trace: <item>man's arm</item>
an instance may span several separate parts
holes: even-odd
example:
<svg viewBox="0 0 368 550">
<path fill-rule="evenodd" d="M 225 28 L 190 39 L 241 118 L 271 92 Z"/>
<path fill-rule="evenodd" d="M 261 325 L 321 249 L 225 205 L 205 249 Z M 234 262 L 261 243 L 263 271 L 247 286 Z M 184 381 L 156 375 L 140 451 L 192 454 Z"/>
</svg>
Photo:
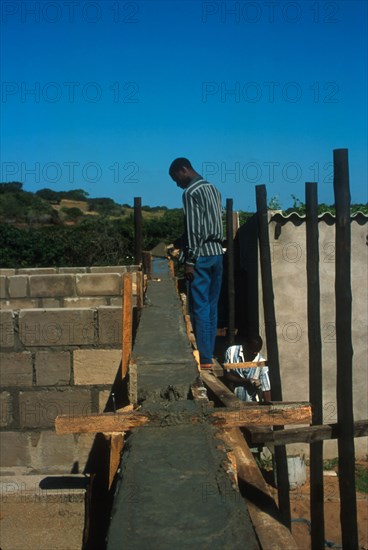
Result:
<svg viewBox="0 0 368 550">
<path fill-rule="evenodd" d="M 225 372 L 226 379 L 230 382 L 231 382 L 239 386 L 239 385 L 246 386 L 248 383 L 246 378 L 243 378 L 239 375 L 233 372 Z"/>
<path fill-rule="evenodd" d="M 183 193 L 183 208 L 184 212 L 187 242 L 186 250 L 184 251 L 185 259 L 185 264 L 194 266 L 198 257 L 203 238 L 201 232 L 203 216 L 203 212 L 200 205 L 190 193 Z"/>
</svg>

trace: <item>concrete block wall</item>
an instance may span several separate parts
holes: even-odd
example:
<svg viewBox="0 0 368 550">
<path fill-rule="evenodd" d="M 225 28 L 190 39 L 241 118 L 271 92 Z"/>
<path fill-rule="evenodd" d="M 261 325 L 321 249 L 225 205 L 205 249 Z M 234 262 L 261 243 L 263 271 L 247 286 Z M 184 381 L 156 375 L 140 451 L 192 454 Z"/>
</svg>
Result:
<svg viewBox="0 0 368 550">
<path fill-rule="evenodd" d="M 128 268 L 120 266 L 120 272 L 104 270 L 117 268 L 99 268 L 101 272 L 61 273 L 37 273 L 33 270 L 23 273 L 2 270 L 2 292 L 11 307 L 0 309 L 0 474 L 5 475 L 47 473 L 59 474 L 83 471 L 95 436 L 88 434 L 57 436 L 54 429 L 55 417 L 61 414 L 77 415 L 103 411 L 121 362 L 122 332 L 122 307 L 111 300 L 122 300 L 121 274 Z M 33 307 L 18 308 L 18 297 L 25 288 L 28 294 L 19 298 L 35 300 L 37 305 Z M 78 302 L 82 300 L 91 300 L 82 304 L 100 302 L 92 307 L 81 307 Z M 57 306 L 45 307 L 44 299 L 57 301 Z"/>
<path fill-rule="evenodd" d="M 121 305 L 122 280 L 121 275 L 126 272 L 133 272 L 133 294 L 136 294 L 136 273 L 139 266 L 93 266 L 95 267 L 58 268 L 6 269 L 0 269 L 0 306 L 2 310 L 10 310 L 30 308 L 85 307 L 96 307 L 104 305 Z"/>
</svg>

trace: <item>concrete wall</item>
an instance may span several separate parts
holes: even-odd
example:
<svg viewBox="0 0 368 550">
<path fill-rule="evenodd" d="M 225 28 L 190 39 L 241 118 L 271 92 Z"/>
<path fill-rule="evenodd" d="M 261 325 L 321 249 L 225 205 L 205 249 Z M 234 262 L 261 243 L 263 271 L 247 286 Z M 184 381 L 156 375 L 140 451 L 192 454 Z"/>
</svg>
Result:
<svg viewBox="0 0 368 550">
<path fill-rule="evenodd" d="M 0 425 L 1 431 L 0 462 L 1 474 L 62 473 L 83 471 L 94 437 L 88 434 L 57 436 L 54 430 L 54 420 L 58 414 L 84 414 L 103 411 L 121 361 L 122 307 L 122 273 L 129 269 L 121 266 L 108 268 L 90 268 L 91 272 L 72 273 L 54 272 L 47 273 L 43 270 L 2 270 L 2 298 L 7 306 L 0 311 L 0 380 L 1 384 L 0 403 Z"/>
<path fill-rule="evenodd" d="M 62 268 L 4 269 L 0 269 L 0 310 L 15 310 L 29 308 L 53 308 L 64 307 L 68 308 L 95 307 L 106 305 L 121 306 L 122 274 L 129 271 L 133 273 L 133 294 L 136 294 L 136 276 L 137 266 L 94 266 L 96 267 Z"/>
<path fill-rule="evenodd" d="M 307 313 L 306 242 L 305 223 L 294 217 L 287 221 L 276 215 L 271 220 L 269 226 L 278 341 L 283 393 L 283 400 L 309 400 L 309 376 Z M 367 312 L 367 267 L 368 263 L 367 228 L 368 219 L 360 216 L 359 221 L 353 219 L 351 226 L 352 256 L 351 262 L 352 298 L 353 371 L 354 415 L 356 420 L 368 418 L 367 387 L 368 389 L 367 340 L 368 317 Z M 335 289 L 335 227 L 332 219 L 319 220 L 320 280 L 323 376 L 324 424 L 337 421 L 336 389 Z M 356 455 L 365 457 L 368 451 L 367 438 L 355 438 Z M 337 442 L 329 441 L 324 443 L 325 457 L 337 456 Z M 260 283 L 259 303 L 261 335 L 265 334 L 261 287 Z M 309 446 L 295 445 L 289 447 L 288 452 L 300 451 L 309 452 Z M 282 233 L 276 238 L 276 224 Z"/>
</svg>

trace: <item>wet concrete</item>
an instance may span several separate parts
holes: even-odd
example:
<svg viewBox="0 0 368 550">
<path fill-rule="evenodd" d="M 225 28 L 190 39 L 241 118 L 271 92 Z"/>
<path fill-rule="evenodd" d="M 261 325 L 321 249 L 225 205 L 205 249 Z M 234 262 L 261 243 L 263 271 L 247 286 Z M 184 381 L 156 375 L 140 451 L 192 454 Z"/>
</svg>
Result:
<svg viewBox="0 0 368 550">
<path fill-rule="evenodd" d="M 143 312 L 133 353 L 137 362 L 138 378 L 138 390 L 142 403 L 142 412 L 163 414 L 160 428 L 148 426 L 133 430 L 125 443 L 116 489 L 107 541 L 107 550 L 142 550 L 201 549 L 255 550 L 259 548 L 244 501 L 226 473 L 227 454 L 218 448 L 219 440 L 215 438 L 216 429 L 204 421 L 194 424 L 187 424 L 188 413 L 193 413 L 203 420 L 203 407 L 197 402 L 187 399 L 190 386 L 199 374 L 186 335 L 181 306 L 174 284 L 168 275 L 167 262 L 154 260 L 155 277 L 160 277 L 161 281 L 150 281 L 147 296 L 149 301 Z"/>
<path fill-rule="evenodd" d="M 190 387 L 199 373 L 192 353 L 192 349 L 186 335 L 186 331 L 180 299 L 175 289 L 175 285 L 169 273 L 167 260 L 155 259 L 153 263 L 153 277 L 157 279 L 149 281 L 146 298 L 146 302 L 141 319 L 133 351 L 133 357 L 136 361 L 138 366 L 138 402 L 167 399 L 168 389 L 172 386 L 175 394 L 182 399 L 186 399 L 190 391 Z"/>
</svg>

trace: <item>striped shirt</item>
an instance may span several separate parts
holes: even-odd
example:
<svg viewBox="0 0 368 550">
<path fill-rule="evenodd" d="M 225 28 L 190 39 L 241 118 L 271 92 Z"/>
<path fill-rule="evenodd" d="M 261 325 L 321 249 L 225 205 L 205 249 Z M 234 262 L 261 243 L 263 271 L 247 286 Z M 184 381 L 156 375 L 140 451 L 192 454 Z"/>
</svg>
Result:
<svg viewBox="0 0 368 550">
<path fill-rule="evenodd" d="M 221 195 L 219 191 L 211 184 L 203 179 L 197 179 L 190 183 L 183 193 L 183 206 L 185 226 L 185 232 L 183 238 L 183 247 L 181 255 L 179 259 L 189 264 L 195 264 L 198 257 L 203 256 L 222 255 L 223 251 L 222 247 L 223 233 Z"/>
<path fill-rule="evenodd" d="M 227 372 L 235 373 L 243 379 L 251 379 L 260 381 L 262 391 L 268 391 L 271 389 L 268 371 L 270 370 L 266 365 L 261 367 L 255 367 L 244 369 L 237 369 L 227 370 Z M 233 345 L 228 348 L 225 355 L 225 363 L 237 363 L 244 362 L 244 356 L 243 347 L 240 345 Z M 239 386 L 234 388 L 234 392 L 237 397 L 245 401 L 253 401 L 255 396 L 249 393 L 244 386 Z M 253 360 L 255 362 L 264 361 L 264 359 L 259 352 Z"/>
</svg>

